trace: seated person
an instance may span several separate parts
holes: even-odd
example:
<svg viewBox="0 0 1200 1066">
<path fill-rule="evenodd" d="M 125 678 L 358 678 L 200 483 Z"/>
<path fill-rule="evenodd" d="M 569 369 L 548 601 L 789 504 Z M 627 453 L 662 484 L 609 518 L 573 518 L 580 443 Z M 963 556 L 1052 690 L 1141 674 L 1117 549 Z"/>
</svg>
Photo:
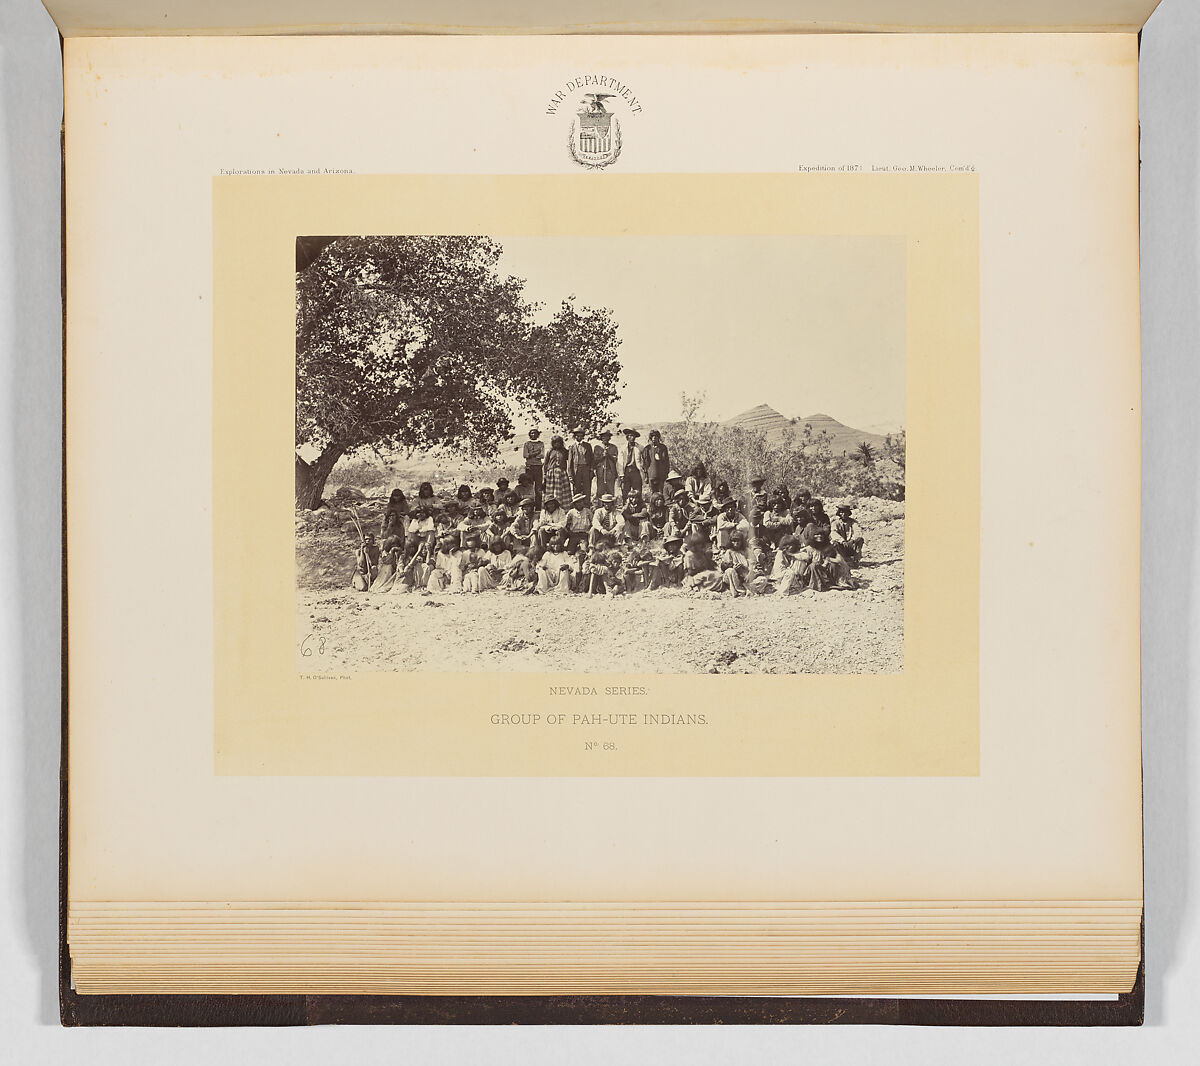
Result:
<svg viewBox="0 0 1200 1066">
<path fill-rule="evenodd" d="M 625 520 L 623 515 L 616 507 L 617 502 L 614 494 L 604 494 L 600 499 L 600 506 L 596 508 L 593 517 L 590 537 L 590 541 L 593 546 L 599 545 L 604 536 L 611 536 L 614 543 L 624 534 Z M 631 494 L 636 490 L 630 489 Z"/>
<path fill-rule="evenodd" d="M 621 555 L 615 548 L 615 537 L 610 533 L 601 533 L 597 542 L 591 549 L 582 567 L 583 577 L 586 584 L 585 591 L 590 595 L 605 593 L 612 595 L 624 592 L 625 588 L 622 572 L 624 561 Z"/>
<path fill-rule="evenodd" d="M 672 533 L 666 536 L 660 550 L 655 553 L 655 565 L 651 573 L 647 589 L 654 590 L 659 588 L 680 587 L 684 576 L 684 559 L 682 554 L 683 536 Z"/>
<path fill-rule="evenodd" d="M 535 532 L 538 550 L 543 552 L 547 550 L 553 541 L 557 539 L 558 533 L 564 529 L 566 518 L 566 513 L 559 505 L 557 498 L 549 495 L 546 499 L 544 508 L 535 525 Z"/>
<path fill-rule="evenodd" d="M 713 495 L 713 485 L 704 463 L 697 463 L 692 467 L 690 476 L 685 479 L 684 485 L 689 500 L 693 508 L 703 500 L 711 499 Z"/>
<path fill-rule="evenodd" d="M 582 493 L 575 493 L 572 498 L 571 506 L 565 515 L 564 528 L 568 535 L 568 550 L 575 552 L 580 545 L 587 543 L 592 529 L 593 516 L 589 495 Z"/>
<path fill-rule="evenodd" d="M 574 557 L 567 549 L 567 534 L 560 529 L 555 531 L 547 549 L 538 561 L 536 569 L 537 583 L 537 592 L 544 595 L 555 594 L 566 594 L 573 591 L 577 578 L 576 562 Z"/>
<path fill-rule="evenodd" d="M 703 532 L 692 532 L 687 543 L 687 550 L 684 554 L 684 575 L 682 584 L 684 588 L 703 591 L 715 591 L 723 586 L 723 577 L 717 569 L 713 559 L 710 540 Z"/>
<path fill-rule="evenodd" d="M 391 591 L 396 579 L 402 545 L 402 541 L 397 536 L 389 536 L 382 539 L 377 571 L 368 591 L 375 593 L 385 593 Z"/>
<path fill-rule="evenodd" d="M 460 534 L 460 543 L 465 547 L 467 536 L 472 533 L 482 536 L 482 532 L 490 524 L 484 505 L 481 500 L 475 499 L 469 506 L 466 516 L 461 519 L 457 525 L 457 529 Z"/>
<path fill-rule="evenodd" d="M 730 546 L 732 535 L 736 532 L 741 533 L 744 545 L 749 543 L 751 536 L 751 528 L 749 522 L 736 510 L 736 501 L 730 498 L 725 498 L 722 503 L 715 525 L 716 548 L 718 552 L 726 549 Z"/>
<path fill-rule="evenodd" d="M 439 508 L 430 483 L 425 482 L 420 485 L 417 498 L 410 503 L 407 533 L 417 532 L 432 549 L 436 542 L 436 525 L 435 521 Z"/>
<path fill-rule="evenodd" d="M 848 505 L 842 505 L 836 508 L 837 517 L 834 522 L 831 531 L 831 537 L 834 548 L 852 567 L 861 563 L 864 541 L 860 531 L 861 527 L 853 517 L 852 508 Z"/>
<path fill-rule="evenodd" d="M 771 509 L 763 513 L 762 522 L 764 544 L 770 549 L 778 549 L 783 537 L 792 535 L 795 527 L 787 505 L 781 496 L 775 496 Z"/>
<path fill-rule="evenodd" d="M 498 582 L 498 576 L 494 580 L 488 568 L 491 558 L 490 553 L 483 549 L 480 535 L 476 532 L 471 532 L 464 535 L 464 545 L 460 559 L 463 583 L 463 592 L 478 593 L 494 587 Z"/>
<path fill-rule="evenodd" d="M 445 592 L 458 593 L 463 591 L 462 549 L 458 547 L 458 539 L 454 532 L 446 531 L 439 536 L 437 549 L 426 585 L 426 592 L 437 593 Z"/>
<path fill-rule="evenodd" d="M 380 555 L 380 551 L 373 532 L 366 532 L 355 553 L 355 568 L 352 578 L 352 589 L 365 592 L 369 589 L 377 571 Z"/>
<path fill-rule="evenodd" d="M 666 529 L 669 518 L 669 512 L 662 493 L 653 493 L 649 502 L 647 524 L 647 539 L 651 541 L 662 541 L 666 535 Z"/>
<path fill-rule="evenodd" d="M 516 556 L 522 555 L 534 562 L 535 548 L 535 531 L 534 502 L 531 496 L 520 501 L 517 515 L 507 528 L 508 545 L 511 552 Z"/>
<path fill-rule="evenodd" d="M 498 497 L 499 501 L 492 510 L 492 515 L 502 514 L 509 520 L 515 519 L 519 512 L 520 498 L 516 492 L 507 491 L 502 497 Z"/>
<path fill-rule="evenodd" d="M 631 593 L 649 588 L 651 574 L 655 566 L 655 557 L 647 539 L 632 542 L 624 552 L 620 574 L 625 591 Z"/>
<path fill-rule="evenodd" d="M 678 536 L 681 541 L 688 535 L 691 509 L 689 497 L 685 489 L 681 488 L 675 491 L 672 503 L 668 510 L 668 520 L 665 528 L 667 536 Z"/>
<path fill-rule="evenodd" d="M 414 531 L 409 533 L 405 547 L 404 556 L 398 568 L 396 582 L 393 588 L 393 592 L 409 592 L 415 589 L 425 589 L 431 570 L 432 551 L 422 535 Z"/>
<path fill-rule="evenodd" d="M 849 563 L 832 547 L 829 532 L 824 526 L 809 525 L 808 530 L 813 530 L 807 545 L 802 548 L 802 555 L 808 563 L 807 587 L 815 591 L 825 591 L 831 589 L 853 589 L 858 586 L 851 575 Z"/>
<path fill-rule="evenodd" d="M 633 541 L 648 539 L 648 529 L 649 511 L 643 499 L 641 489 L 635 487 L 629 492 L 622 513 L 624 521 L 624 536 Z"/>
<path fill-rule="evenodd" d="M 717 568 L 721 575 L 723 584 L 728 594 L 732 597 L 747 594 L 747 583 L 751 576 L 749 560 L 746 551 L 746 536 L 740 529 L 735 529 L 730 535 L 728 546 L 720 553 L 717 564 Z"/>
</svg>

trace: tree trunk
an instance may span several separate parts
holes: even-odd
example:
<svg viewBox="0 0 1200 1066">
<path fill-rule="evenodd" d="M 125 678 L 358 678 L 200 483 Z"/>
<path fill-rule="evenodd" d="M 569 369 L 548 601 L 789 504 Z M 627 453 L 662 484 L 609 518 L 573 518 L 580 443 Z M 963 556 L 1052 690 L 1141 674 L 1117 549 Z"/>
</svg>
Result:
<svg viewBox="0 0 1200 1066">
<path fill-rule="evenodd" d="M 345 453 L 345 446 L 336 442 L 326 447 L 312 463 L 307 463 L 297 454 L 295 458 L 295 504 L 298 509 L 314 509 L 320 506 L 323 491 L 328 477 L 338 460 Z"/>
</svg>

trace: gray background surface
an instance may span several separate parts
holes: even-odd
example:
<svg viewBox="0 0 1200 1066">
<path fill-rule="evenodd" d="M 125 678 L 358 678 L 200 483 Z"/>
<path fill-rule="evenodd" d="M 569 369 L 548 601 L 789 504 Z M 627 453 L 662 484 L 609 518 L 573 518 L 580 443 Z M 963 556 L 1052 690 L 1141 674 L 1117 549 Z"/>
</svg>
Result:
<svg viewBox="0 0 1200 1066">
<path fill-rule="evenodd" d="M 56 1005 L 60 492 L 59 126 L 61 118 L 60 52 L 55 28 L 37 0 L 0 0 L 0 501 L 0 555 L 5 575 L 0 594 L 0 884 L 0 1058 L 17 1065 L 68 1062 L 95 1064 L 289 1062 L 553 1063 L 806 1061 L 936 1063 L 1174 1064 L 1200 1060 L 1200 845 L 1197 822 L 1200 740 L 1193 716 L 1200 690 L 1200 556 L 1197 551 L 1200 371 L 1200 2 L 1165 0 L 1144 31 L 1142 49 L 1143 478 L 1143 719 L 1146 839 L 1147 1025 L 1141 1030 L 1009 1030 L 853 1028 L 364 1028 L 297 1030 L 61 1030 Z M 1138 506 L 1137 485 L 1112 484 L 1113 509 Z"/>
</svg>

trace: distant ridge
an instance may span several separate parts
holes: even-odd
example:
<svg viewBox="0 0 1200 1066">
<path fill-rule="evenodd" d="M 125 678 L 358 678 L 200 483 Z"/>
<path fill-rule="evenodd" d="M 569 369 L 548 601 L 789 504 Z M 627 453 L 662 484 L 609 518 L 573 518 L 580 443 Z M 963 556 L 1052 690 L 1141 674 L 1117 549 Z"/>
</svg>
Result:
<svg viewBox="0 0 1200 1066">
<path fill-rule="evenodd" d="M 724 422 L 726 426 L 737 427 L 770 435 L 779 432 L 790 423 L 785 417 L 769 405 L 760 404 Z"/>
<path fill-rule="evenodd" d="M 878 455 L 884 444 L 884 435 L 857 429 L 846 425 L 822 412 L 790 420 L 768 404 L 759 404 L 719 424 L 725 426 L 763 434 L 771 445 L 779 445 L 789 428 L 798 444 L 806 425 L 811 425 L 814 435 L 828 433 L 832 452 L 836 454 L 856 452 L 863 441 L 869 443 Z M 659 428 L 668 438 L 672 429 L 680 424 L 673 420 L 654 423 L 627 423 L 641 431 L 643 439 L 650 428 Z"/>
</svg>

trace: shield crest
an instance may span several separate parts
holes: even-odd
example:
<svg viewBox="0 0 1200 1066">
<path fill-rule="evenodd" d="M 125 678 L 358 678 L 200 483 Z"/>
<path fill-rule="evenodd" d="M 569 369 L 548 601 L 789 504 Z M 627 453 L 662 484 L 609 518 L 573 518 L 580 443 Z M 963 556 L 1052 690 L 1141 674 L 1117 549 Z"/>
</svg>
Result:
<svg viewBox="0 0 1200 1066">
<path fill-rule="evenodd" d="M 603 101 L 613 95 L 604 93 L 585 94 L 581 102 L 584 106 L 577 112 L 572 123 L 569 140 L 570 153 L 575 162 L 590 169 L 598 169 L 609 165 L 618 158 L 621 147 L 621 134 L 618 116 L 607 110 Z"/>
</svg>

